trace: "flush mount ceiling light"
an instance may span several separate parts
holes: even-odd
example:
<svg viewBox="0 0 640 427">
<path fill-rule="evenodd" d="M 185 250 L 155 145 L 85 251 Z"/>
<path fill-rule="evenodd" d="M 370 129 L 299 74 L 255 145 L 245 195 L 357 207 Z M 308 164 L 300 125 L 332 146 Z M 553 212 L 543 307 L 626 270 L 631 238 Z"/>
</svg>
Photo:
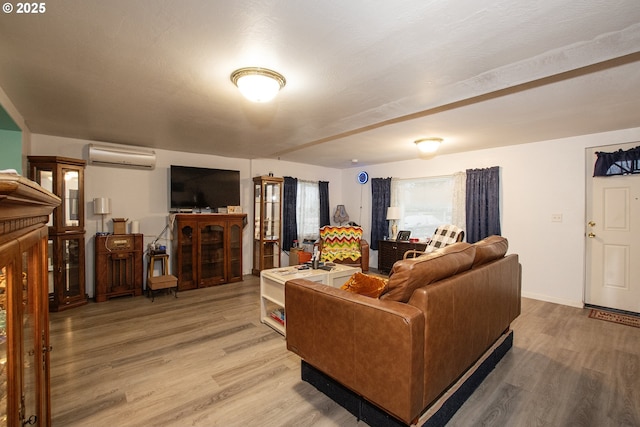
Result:
<svg viewBox="0 0 640 427">
<path fill-rule="evenodd" d="M 429 159 L 434 157 L 439 147 L 443 140 L 442 138 L 425 138 L 414 141 L 418 148 L 418 154 L 421 159 Z"/>
<path fill-rule="evenodd" d="M 230 76 L 231 80 L 238 88 L 245 98 L 253 102 L 258 102 L 262 103 L 271 101 L 286 84 L 285 78 L 279 73 L 269 69 L 257 67 L 246 67 L 234 71 Z"/>
</svg>

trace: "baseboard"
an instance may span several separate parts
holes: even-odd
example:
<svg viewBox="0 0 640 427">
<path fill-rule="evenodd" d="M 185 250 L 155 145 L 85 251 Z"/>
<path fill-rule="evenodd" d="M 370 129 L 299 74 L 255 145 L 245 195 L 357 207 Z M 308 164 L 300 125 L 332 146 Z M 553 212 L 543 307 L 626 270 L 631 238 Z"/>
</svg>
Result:
<svg viewBox="0 0 640 427">
<path fill-rule="evenodd" d="M 509 330 L 497 340 L 491 348 L 440 398 L 430 406 L 413 426 L 426 427 L 433 427 L 444 426 L 495 367 L 513 345 L 513 331 Z M 302 379 L 315 387 L 358 418 L 373 427 L 406 427 L 407 425 L 361 397 L 303 360 L 301 367 Z"/>
</svg>

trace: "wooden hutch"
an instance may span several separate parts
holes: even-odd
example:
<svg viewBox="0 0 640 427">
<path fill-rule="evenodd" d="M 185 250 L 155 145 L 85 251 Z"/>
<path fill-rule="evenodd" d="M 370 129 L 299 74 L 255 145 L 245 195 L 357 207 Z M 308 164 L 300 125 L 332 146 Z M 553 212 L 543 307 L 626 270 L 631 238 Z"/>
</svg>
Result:
<svg viewBox="0 0 640 427">
<path fill-rule="evenodd" d="M 0 424 L 10 426 L 32 425 L 51 426 L 50 395 L 50 357 L 48 295 L 48 260 L 47 256 L 49 215 L 62 202 L 59 198 L 33 182 L 16 174 L 0 173 Z"/>
</svg>

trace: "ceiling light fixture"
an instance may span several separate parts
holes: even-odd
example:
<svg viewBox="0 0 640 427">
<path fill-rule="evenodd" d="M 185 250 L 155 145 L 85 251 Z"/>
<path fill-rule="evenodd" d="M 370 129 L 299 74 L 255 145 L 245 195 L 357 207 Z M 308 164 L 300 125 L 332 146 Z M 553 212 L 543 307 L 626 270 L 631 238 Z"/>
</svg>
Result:
<svg viewBox="0 0 640 427">
<path fill-rule="evenodd" d="M 271 101 L 286 84 L 285 78 L 278 72 L 264 68 L 256 67 L 246 67 L 234 71 L 230 76 L 231 80 L 238 88 L 245 98 L 253 102 L 257 102 L 262 103 Z"/>
<path fill-rule="evenodd" d="M 442 138 L 425 138 L 414 141 L 418 148 L 418 154 L 421 159 L 430 159 L 434 157 L 439 147 L 443 140 Z"/>
</svg>

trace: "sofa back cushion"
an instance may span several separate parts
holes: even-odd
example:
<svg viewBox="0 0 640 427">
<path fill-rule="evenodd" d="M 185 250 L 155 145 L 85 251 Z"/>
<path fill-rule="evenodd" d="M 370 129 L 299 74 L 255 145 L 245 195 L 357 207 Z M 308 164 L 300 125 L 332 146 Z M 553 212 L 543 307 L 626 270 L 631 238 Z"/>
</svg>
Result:
<svg viewBox="0 0 640 427">
<path fill-rule="evenodd" d="M 493 235 L 475 243 L 476 251 L 475 258 L 472 268 L 475 268 L 505 256 L 508 248 L 508 242 L 506 238 L 497 235 Z"/>
<path fill-rule="evenodd" d="M 357 226 L 324 226 L 320 228 L 321 250 L 321 257 L 320 261 L 326 262 L 335 261 L 342 261 L 346 259 L 356 260 L 360 258 L 361 254 L 360 243 L 363 236 L 363 231 L 361 227 Z"/>
<path fill-rule="evenodd" d="M 384 300 L 392 300 L 406 303 L 416 289 L 470 269 L 474 261 L 476 248 L 474 245 L 464 242 L 459 242 L 419 257 L 396 262 L 392 268 L 386 292 L 379 299 Z"/>
</svg>

